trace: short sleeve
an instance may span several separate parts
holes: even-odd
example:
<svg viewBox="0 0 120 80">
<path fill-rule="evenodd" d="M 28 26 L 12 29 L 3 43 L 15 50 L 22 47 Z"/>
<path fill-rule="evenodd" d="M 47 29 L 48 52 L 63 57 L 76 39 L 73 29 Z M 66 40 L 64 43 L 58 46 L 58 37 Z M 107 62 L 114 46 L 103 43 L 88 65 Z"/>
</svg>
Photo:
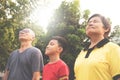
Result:
<svg viewBox="0 0 120 80">
<path fill-rule="evenodd" d="M 64 76 L 68 76 L 69 74 L 69 69 L 67 65 L 65 64 L 61 66 L 59 70 L 59 78 Z"/>
<path fill-rule="evenodd" d="M 43 58 L 42 54 L 40 50 L 36 50 L 38 51 L 34 51 L 34 53 L 32 55 L 32 60 L 31 58 L 32 62 L 32 72 L 41 71 L 42 71 L 44 65 L 43 62 Z"/>
<path fill-rule="evenodd" d="M 10 56 L 9 56 L 5 69 L 5 70 L 9 70 L 10 62 Z"/>
<path fill-rule="evenodd" d="M 109 56 L 108 55 L 109 60 L 110 70 L 112 77 L 117 76 L 115 75 L 120 75 L 120 47 L 117 45 L 113 44 L 113 46 L 110 46 L 109 53 L 108 52 Z"/>
<path fill-rule="evenodd" d="M 10 56 L 8 58 L 6 65 L 5 70 L 9 70 L 10 68 L 10 63 L 11 65 L 12 56 L 18 51 L 16 50 L 14 51 L 11 53 L 10 52 Z"/>
</svg>

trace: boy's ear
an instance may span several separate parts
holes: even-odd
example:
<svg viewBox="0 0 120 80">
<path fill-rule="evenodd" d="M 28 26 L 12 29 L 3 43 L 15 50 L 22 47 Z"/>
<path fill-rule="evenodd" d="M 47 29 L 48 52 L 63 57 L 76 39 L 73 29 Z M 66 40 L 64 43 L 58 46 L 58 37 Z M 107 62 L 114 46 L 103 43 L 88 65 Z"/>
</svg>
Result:
<svg viewBox="0 0 120 80">
<path fill-rule="evenodd" d="M 60 47 L 59 48 L 60 53 L 64 50 L 62 49 L 64 48 Z"/>
</svg>

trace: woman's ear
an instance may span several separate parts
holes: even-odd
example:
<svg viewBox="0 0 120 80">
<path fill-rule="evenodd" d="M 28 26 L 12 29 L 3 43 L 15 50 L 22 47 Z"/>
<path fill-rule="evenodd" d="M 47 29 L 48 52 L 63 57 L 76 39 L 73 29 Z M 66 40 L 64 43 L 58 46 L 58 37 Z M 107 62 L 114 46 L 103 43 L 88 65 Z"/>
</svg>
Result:
<svg viewBox="0 0 120 80">
<path fill-rule="evenodd" d="M 111 29 L 107 28 L 103 30 L 105 31 L 105 33 L 109 31 Z"/>
</svg>

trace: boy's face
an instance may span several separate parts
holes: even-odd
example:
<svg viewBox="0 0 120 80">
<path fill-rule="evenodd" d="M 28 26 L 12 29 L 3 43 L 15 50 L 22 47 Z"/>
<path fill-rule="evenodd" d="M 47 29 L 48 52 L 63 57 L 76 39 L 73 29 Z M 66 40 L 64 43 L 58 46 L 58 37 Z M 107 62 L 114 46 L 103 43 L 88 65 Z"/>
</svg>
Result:
<svg viewBox="0 0 120 80">
<path fill-rule="evenodd" d="M 50 41 L 47 46 L 45 52 L 46 55 L 54 55 L 62 52 L 62 47 L 60 47 L 58 41 L 56 40 L 50 40 Z"/>
</svg>

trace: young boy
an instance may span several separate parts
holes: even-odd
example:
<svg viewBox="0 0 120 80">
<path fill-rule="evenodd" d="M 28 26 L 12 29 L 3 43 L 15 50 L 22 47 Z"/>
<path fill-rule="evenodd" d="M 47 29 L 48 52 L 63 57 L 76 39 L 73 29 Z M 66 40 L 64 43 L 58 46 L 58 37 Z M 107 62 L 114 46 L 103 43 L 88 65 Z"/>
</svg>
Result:
<svg viewBox="0 0 120 80">
<path fill-rule="evenodd" d="M 49 57 L 50 60 L 49 63 L 48 63 L 44 66 L 43 73 L 43 80 L 69 80 L 69 71 L 68 67 L 64 61 L 60 59 L 60 54 L 64 52 L 67 46 L 67 42 L 63 37 L 57 36 L 56 36 L 52 37 L 52 38 L 48 44 L 46 48 L 45 54 Z"/>
</svg>

